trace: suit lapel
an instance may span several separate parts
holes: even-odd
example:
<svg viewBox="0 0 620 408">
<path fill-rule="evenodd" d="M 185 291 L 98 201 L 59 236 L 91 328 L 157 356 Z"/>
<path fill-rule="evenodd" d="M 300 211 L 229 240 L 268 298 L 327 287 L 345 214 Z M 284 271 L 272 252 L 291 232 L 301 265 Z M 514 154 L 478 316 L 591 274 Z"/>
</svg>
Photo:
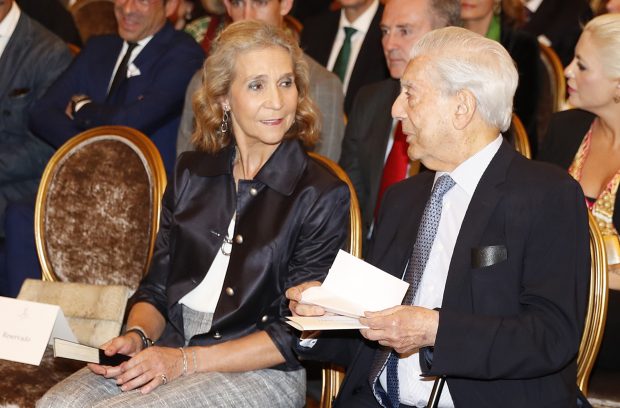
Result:
<svg viewBox="0 0 620 408">
<path fill-rule="evenodd" d="M 363 41 L 352 72 L 349 82 L 348 89 L 357 89 L 364 83 L 364 78 L 368 75 L 367 70 L 373 66 L 372 70 L 378 64 L 386 64 L 381 47 L 381 41 L 380 22 L 383 10 L 383 6 L 379 5 L 370 25 L 367 33 Z"/>
<path fill-rule="evenodd" d="M 371 118 L 372 122 L 369 125 L 369 136 L 367 139 L 369 142 L 369 159 L 370 179 L 372 181 L 369 187 L 369 196 L 376 199 L 383 170 L 385 155 L 390 135 L 392 125 L 391 108 L 399 92 L 400 86 L 398 81 L 391 79 L 385 81 L 386 86 L 380 90 L 378 97 L 385 97 L 375 106 L 376 115 Z"/>
<path fill-rule="evenodd" d="M 450 264 L 444 295 L 444 306 L 451 304 L 459 304 L 459 293 L 470 293 L 462 290 L 469 278 L 471 267 L 471 249 L 478 246 L 496 207 L 505 194 L 501 186 L 505 181 L 508 168 L 517 153 L 505 140 L 482 176 L 467 210 L 459 233 Z"/>
<path fill-rule="evenodd" d="M 373 242 L 369 262 L 399 278 L 401 278 L 412 251 L 422 214 L 431 192 L 434 179 L 434 172 L 428 172 L 413 179 L 408 179 L 398 184 L 416 184 L 415 188 L 408 186 L 399 190 L 405 193 L 398 196 L 392 195 L 387 205 L 390 209 L 389 214 L 385 214 L 381 222 L 385 225 L 379 225 L 374 237 L 381 236 L 381 241 Z"/>
</svg>

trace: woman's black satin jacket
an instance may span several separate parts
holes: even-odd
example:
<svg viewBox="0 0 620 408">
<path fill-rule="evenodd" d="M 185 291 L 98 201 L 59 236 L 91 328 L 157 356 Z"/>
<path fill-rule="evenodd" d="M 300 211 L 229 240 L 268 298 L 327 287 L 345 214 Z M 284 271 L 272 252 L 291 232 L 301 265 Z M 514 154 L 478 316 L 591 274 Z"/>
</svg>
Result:
<svg viewBox="0 0 620 408">
<path fill-rule="evenodd" d="M 298 368 L 299 364 L 292 349 L 291 330 L 282 318 L 289 314 L 284 292 L 288 288 L 308 280 L 323 280 L 337 253 L 344 243 L 348 230 L 349 194 L 348 187 L 307 156 L 297 140 L 284 140 L 253 179 L 240 181 L 236 192 L 232 171 L 234 147 L 227 147 L 215 155 L 199 152 L 185 152 L 178 160 L 174 175 L 164 194 L 160 226 L 150 270 L 131 299 L 131 303 L 148 302 L 155 306 L 167 320 L 166 328 L 158 344 L 170 346 L 182 346 L 184 337 L 182 308 L 178 301 L 203 280 L 223 242 L 231 219 L 236 211 L 236 223 L 229 265 L 209 333 L 192 337 L 191 345 L 210 345 L 241 337 L 260 330 L 265 330 L 286 360 L 286 364 L 275 368 L 288 370 Z"/>
</svg>

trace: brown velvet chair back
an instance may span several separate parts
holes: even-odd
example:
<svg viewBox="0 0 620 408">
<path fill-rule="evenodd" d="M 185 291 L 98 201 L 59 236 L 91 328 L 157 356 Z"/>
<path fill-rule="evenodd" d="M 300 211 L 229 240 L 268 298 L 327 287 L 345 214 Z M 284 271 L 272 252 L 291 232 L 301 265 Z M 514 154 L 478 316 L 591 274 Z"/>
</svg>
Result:
<svg viewBox="0 0 620 408">
<path fill-rule="evenodd" d="M 165 172 L 158 151 L 148 138 L 136 130 L 118 126 L 105 126 L 86 131 L 71 139 L 57 151 L 48 164 L 41 180 L 35 210 L 35 237 L 44 279 L 96 284 L 119 284 L 135 289 L 146 271 L 152 252 L 157 229 L 161 197 L 165 186 Z"/>
</svg>

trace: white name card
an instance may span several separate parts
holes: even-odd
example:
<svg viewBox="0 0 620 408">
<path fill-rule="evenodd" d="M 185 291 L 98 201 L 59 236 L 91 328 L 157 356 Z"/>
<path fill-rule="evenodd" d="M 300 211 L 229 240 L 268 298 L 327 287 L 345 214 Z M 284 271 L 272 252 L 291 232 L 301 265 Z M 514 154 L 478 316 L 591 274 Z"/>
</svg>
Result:
<svg viewBox="0 0 620 408">
<path fill-rule="evenodd" d="M 63 312 L 59 306 L 27 301 L 4 297 L 0 297 L 0 348 L 0 359 L 24 363 L 39 366 L 47 345 L 52 343 L 54 337 L 70 341 L 77 342 L 75 337 L 67 322 Z"/>
</svg>

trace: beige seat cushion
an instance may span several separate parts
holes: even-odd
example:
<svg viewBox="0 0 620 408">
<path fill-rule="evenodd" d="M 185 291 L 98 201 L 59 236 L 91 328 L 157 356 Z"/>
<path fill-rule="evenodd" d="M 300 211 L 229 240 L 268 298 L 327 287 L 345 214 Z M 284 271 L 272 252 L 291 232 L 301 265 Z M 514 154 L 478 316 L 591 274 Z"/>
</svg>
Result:
<svg viewBox="0 0 620 408">
<path fill-rule="evenodd" d="M 130 291 L 127 287 L 118 285 L 99 285 L 65 282 L 51 282 L 32 279 L 27 279 L 21 289 L 17 299 L 53 304 L 60 306 L 67 319 L 70 326 L 80 343 L 95 347 L 99 346 L 120 333 L 126 306 Z"/>
</svg>

